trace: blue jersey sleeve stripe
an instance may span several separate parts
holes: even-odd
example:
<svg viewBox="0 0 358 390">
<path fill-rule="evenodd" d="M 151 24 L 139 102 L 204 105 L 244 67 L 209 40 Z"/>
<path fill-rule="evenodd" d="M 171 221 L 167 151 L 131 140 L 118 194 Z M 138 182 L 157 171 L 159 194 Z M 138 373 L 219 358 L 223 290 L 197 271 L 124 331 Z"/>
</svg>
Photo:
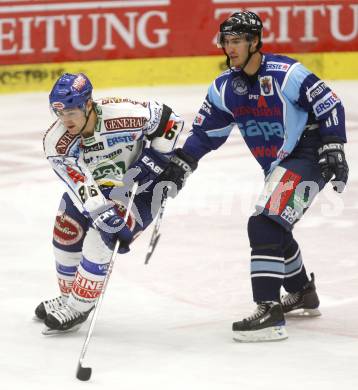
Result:
<svg viewBox="0 0 358 390">
<path fill-rule="evenodd" d="M 287 74 L 281 88 L 284 93 L 293 103 L 297 102 L 299 98 L 300 88 L 307 76 L 311 74 L 302 64 L 296 62 L 291 68 Z"/>
<path fill-rule="evenodd" d="M 206 133 L 209 137 L 228 137 L 230 134 L 234 125 L 234 123 L 231 123 L 230 125 L 220 129 L 207 130 Z"/>
<path fill-rule="evenodd" d="M 225 103 L 225 93 L 227 84 L 227 80 L 226 80 L 223 85 L 222 88 L 221 97 L 221 101 L 223 109 L 223 110 L 227 112 L 233 116 L 234 116 L 232 112 L 229 110 Z"/>
<path fill-rule="evenodd" d="M 222 97 L 220 92 L 217 88 L 214 81 L 214 83 L 210 86 L 208 93 L 209 98 L 212 103 L 219 109 L 232 115 L 232 111 L 228 110 L 226 106 L 223 102 L 224 96 Z"/>
</svg>

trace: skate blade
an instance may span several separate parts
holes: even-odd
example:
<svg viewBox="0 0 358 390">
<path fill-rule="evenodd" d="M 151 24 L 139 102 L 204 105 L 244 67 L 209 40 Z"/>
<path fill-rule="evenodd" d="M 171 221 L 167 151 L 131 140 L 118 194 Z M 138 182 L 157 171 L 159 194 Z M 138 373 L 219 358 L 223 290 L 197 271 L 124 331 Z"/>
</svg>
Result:
<svg viewBox="0 0 358 390">
<path fill-rule="evenodd" d="M 285 326 L 276 326 L 253 331 L 234 331 L 233 339 L 238 342 L 259 342 L 278 341 L 283 340 L 288 338 L 288 335 Z"/>
<path fill-rule="evenodd" d="M 76 332 L 80 329 L 82 324 L 78 324 L 71 328 L 66 330 L 59 330 L 48 328 L 47 327 L 43 329 L 41 333 L 46 336 L 60 335 L 68 333 L 72 333 Z"/>
<path fill-rule="evenodd" d="M 302 309 L 297 309 L 284 314 L 286 315 L 285 316 L 293 318 L 302 318 L 317 317 L 322 315 L 319 309 L 308 309 L 300 308 Z"/>
</svg>

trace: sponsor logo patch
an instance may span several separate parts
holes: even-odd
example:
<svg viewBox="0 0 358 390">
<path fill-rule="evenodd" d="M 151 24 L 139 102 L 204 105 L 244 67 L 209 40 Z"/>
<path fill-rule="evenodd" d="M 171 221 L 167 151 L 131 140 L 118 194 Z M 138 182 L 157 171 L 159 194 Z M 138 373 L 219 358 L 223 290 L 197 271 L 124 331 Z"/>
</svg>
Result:
<svg viewBox="0 0 358 390">
<path fill-rule="evenodd" d="M 276 71 L 287 72 L 290 67 L 290 64 L 277 62 L 272 61 L 268 61 L 267 63 L 266 70 L 269 71 Z"/>
<path fill-rule="evenodd" d="M 265 158 L 263 157 L 272 158 L 276 158 L 277 156 L 277 150 L 278 152 L 277 146 L 273 145 L 269 146 L 271 147 L 258 146 L 250 149 L 253 155 L 257 158 Z"/>
<path fill-rule="evenodd" d="M 258 107 L 244 106 L 237 107 L 233 109 L 234 116 L 244 116 L 246 115 L 258 117 L 282 117 L 282 112 L 280 107 L 276 106 L 270 108 L 264 105 L 265 100 L 260 99 L 259 101 L 261 106 Z M 262 95 L 261 97 L 264 99 Z"/>
<path fill-rule="evenodd" d="M 125 163 L 122 161 L 117 162 L 117 163 L 109 165 L 105 165 L 98 167 L 94 170 L 92 174 L 94 179 L 97 180 L 104 178 L 111 177 L 111 178 L 116 177 L 122 177 L 125 170 Z"/>
<path fill-rule="evenodd" d="M 196 125 L 201 126 L 203 123 L 205 119 L 205 116 L 199 113 L 198 113 L 195 118 L 194 121 L 194 125 Z"/>
<path fill-rule="evenodd" d="M 320 81 L 313 85 L 311 88 L 307 89 L 306 94 L 308 102 L 311 102 L 324 91 L 329 87 L 321 80 Z"/>
<path fill-rule="evenodd" d="M 58 283 L 61 293 L 66 295 L 70 294 L 72 289 L 73 281 L 65 280 L 67 279 L 62 279 L 58 277 Z"/>
<path fill-rule="evenodd" d="M 272 193 L 265 207 L 271 215 L 281 215 L 285 207 L 288 206 L 288 203 L 302 177 L 294 172 L 287 169 L 281 178 L 280 181 L 276 186 L 275 189 Z"/>
<path fill-rule="evenodd" d="M 115 145 L 119 143 L 131 143 L 136 140 L 137 136 L 135 133 L 131 133 L 130 135 L 117 136 L 115 137 L 107 138 L 107 145 L 110 147 Z"/>
<path fill-rule="evenodd" d="M 201 110 L 202 110 L 208 114 L 211 115 L 211 111 L 212 105 L 206 100 L 205 100 L 202 105 L 200 109 Z"/>
<path fill-rule="evenodd" d="M 285 220 L 290 224 L 292 225 L 298 219 L 299 215 L 299 213 L 293 208 L 287 205 L 281 214 L 281 218 Z"/>
<path fill-rule="evenodd" d="M 85 179 L 85 178 L 81 173 L 74 169 L 68 166 L 67 165 L 66 170 L 68 175 L 72 181 L 76 184 L 79 182 L 80 182 L 84 183 Z"/>
<path fill-rule="evenodd" d="M 113 97 L 109 97 L 101 100 L 101 104 L 104 105 L 112 103 L 130 103 L 136 105 L 140 105 L 144 107 L 148 107 L 148 104 L 144 102 L 141 102 L 133 100 L 126 98 Z"/>
<path fill-rule="evenodd" d="M 89 146 L 84 146 L 83 148 L 83 152 L 86 153 L 98 151 L 104 150 L 104 146 L 103 142 L 99 142 Z"/>
<path fill-rule="evenodd" d="M 56 216 L 54 228 L 53 233 L 53 240 L 62 245 L 67 246 L 75 244 L 81 240 L 83 236 L 83 230 L 80 224 L 72 218 L 65 213 L 61 213 Z"/>
<path fill-rule="evenodd" d="M 85 85 L 86 84 L 86 80 L 80 73 L 80 76 L 79 74 L 75 80 L 74 79 L 73 88 L 74 88 L 78 91 L 81 91 Z"/>
<path fill-rule="evenodd" d="M 92 156 L 85 158 L 84 159 L 84 160 L 86 164 L 91 163 L 98 163 L 104 160 L 109 160 L 114 159 L 114 158 L 122 153 L 122 149 L 118 149 L 106 155 L 100 156 Z"/>
<path fill-rule="evenodd" d="M 117 130 L 121 130 L 136 129 L 141 128 L 145 125 L 147 121 L 145 117 L 121 117 L 117 118 L 104 120 L 104 122 L 105 128 L 109 131 Z"/>
<path fill-rule="evenodd" d="M 317 117 L 331 110 L 340 100 L 337 95 L 333 92 L 330 92 L 327 94 L 321 99 L 316 103 L 313 106 L 313 110 Z"/>
<path fill-rule="evenodd" d="M 97 281 L 88 279 L 79 273 L 77 273 L 76 276 L 75 280 L 72 287 L 72 291 L 79 296 L 83 298 L 91 299 L 98 298 L 102 290 L 103 286 L 103 281 Z"/>
<path fill-rule="evenodd" d="M 67 150 L 68 152 L 69 147 L 74 140 L 79 136 L 74 134 L 70 134 L 67 130 L 60 138 L 57 143 L 55 147 L 57 152 L 60 154 L 66 154 Z"/>
<path fill-rule="evenodd" d="M 62 110 L 66 107 L 65 106 L 62 102 L 53 102 L 52 104 L 52 108 L 55 110 Z"/>
</svg>

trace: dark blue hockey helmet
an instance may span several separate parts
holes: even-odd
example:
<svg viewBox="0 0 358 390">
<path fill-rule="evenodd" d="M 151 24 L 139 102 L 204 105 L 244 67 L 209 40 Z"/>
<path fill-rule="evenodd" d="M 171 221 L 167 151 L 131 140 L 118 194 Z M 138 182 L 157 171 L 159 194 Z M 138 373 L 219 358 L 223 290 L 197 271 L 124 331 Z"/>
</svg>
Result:
<svg viewBox="0 0 358 390">
<path fill-rule="evenodd" d="M 85 106 L 88 100 L 92 98 L 92 92 L 93 88 L 91 83 L 87 76 L 84 73 L 74 74 L 65 73 L 57 80 L 49 96 L 50 105 L 55 113 L 61 110 L 75 108 L 85 109 Z"/>
<path fill-rule="evenodd" d="M 233 13 L 230 17 L 220 24 L 220 28 L 217 39 L 217 45 L 219 48 L 223 48 L 224 39 L 225 35 L 240 35 L 245 34 L 246 40 L 252 40 L 253 36 L 258 36 L 259 42 L 257 48 L 259 50 L 262 46 L 262 34 L 263 24 L 261 20 L 258 15 L 253 12 L 247 10 L 243 10 L 238 12 Z"/>
</svg>

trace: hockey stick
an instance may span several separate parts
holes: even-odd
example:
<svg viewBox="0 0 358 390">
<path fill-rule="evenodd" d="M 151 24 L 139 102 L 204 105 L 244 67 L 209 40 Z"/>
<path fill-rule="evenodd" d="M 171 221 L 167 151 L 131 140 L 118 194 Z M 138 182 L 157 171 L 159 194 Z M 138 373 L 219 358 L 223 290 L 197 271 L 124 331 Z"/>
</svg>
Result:
<svg viewBox="0 0 358 390">
<path fill-rule="evenodd" d="M 82 364 L 84 360 L 97 318 L 103 299 L 104 294 L 106 290 L 107 286 L 114 264 L 118 250 L 121 242 L 117 240 L 109 263 L 108 268 L 106 275 L 104 279 L 103 286 L 100 294 L 96 302 L 92 317 L 85 341 L 83 345 L 78 364 L 76 375 L 77 378 L 82 381 L 87 381 L 90 379 L 92 372 L 92 367 L 83 367 Z M 124 218 L 124 222 L 126 223 L 131 209 L 138 186 L 136 182 L 132 188 L 132 192 Z"/>
<path fill-rule="evenodd" d="M 145 260 L 144 264 L 148 264 L 149 260 L 151 257 L 156 247 L 160 237 L 159 229 L 161 224 L 167 200 L 167 193 L 168 189 L 169 188 L 165 187 L 163 193 L 163 198 L 159 212 L 155 223 L 150 241 Z"/>
</svg>

